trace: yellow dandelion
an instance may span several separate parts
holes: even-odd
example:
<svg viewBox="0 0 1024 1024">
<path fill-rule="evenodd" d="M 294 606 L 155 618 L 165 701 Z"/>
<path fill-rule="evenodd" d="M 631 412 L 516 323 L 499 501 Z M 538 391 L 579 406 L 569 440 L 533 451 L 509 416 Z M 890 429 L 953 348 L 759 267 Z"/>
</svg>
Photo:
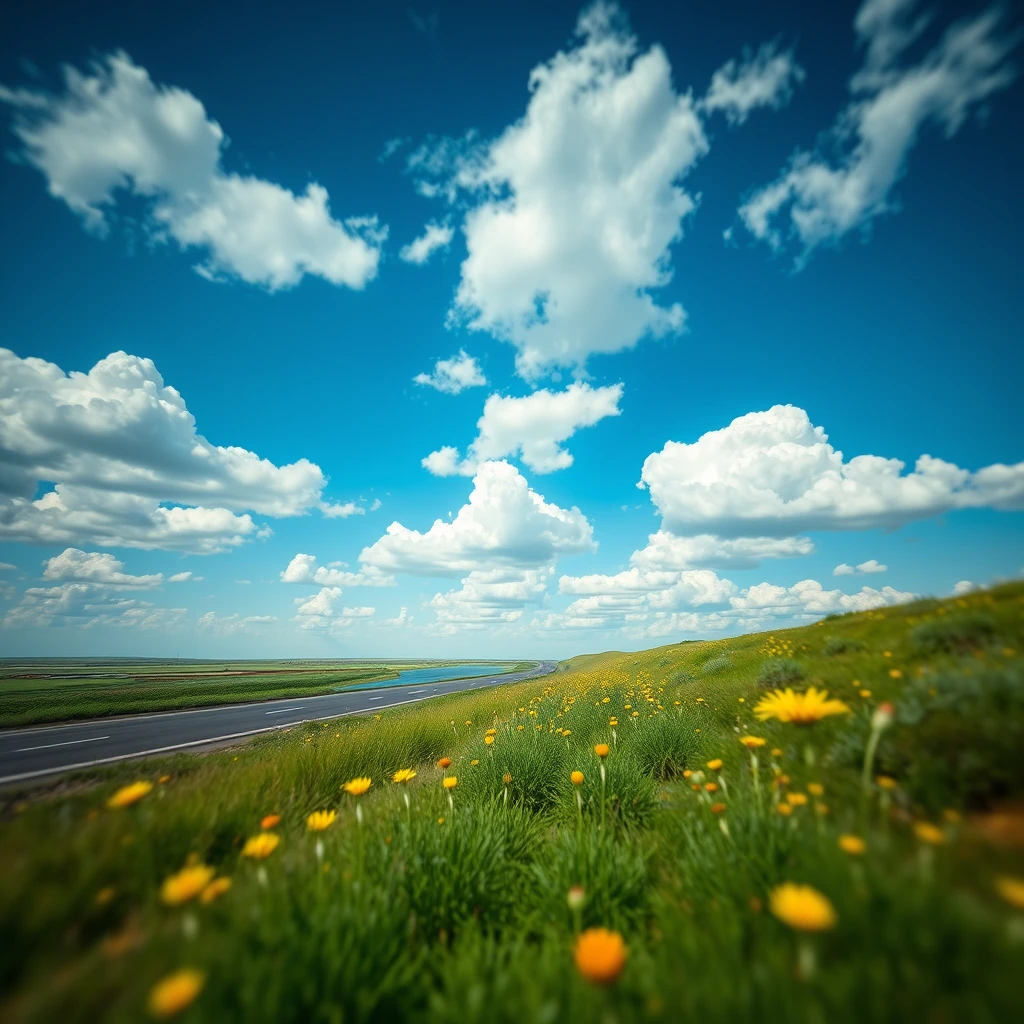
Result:
<svg viewBox="0 0 1024 1024">
<path fill-rule="evenodd" d="M 790 792 L 786 794 L 787 801 L 793 806 L 804 806 L 808 803 L 808 798 L 806 794 L 799 792 Z"/>
<path fill-rule="evenodd" d="M 168 783 L 172 777 L 168 774 L 164 774 L 158 778 L 157 782 L 162 785 Z"/>
<path fill-rule="evenodd" d="M 603 928 L 589 928 L 580 935 L 575 943 L 574 956 L 577 968 L 583 977 L 596 984 L 609 984 L 614 982 L 620 975 L 625 965 L 628 953 L 624 940 L 619 933 Z"/>
<path fill-rule="evenodd" d="M 141 800 L 154 788 L 151 782 L 142 780 L 123 787 L 117 790 L 107 801 L 107 807 L 113 809 L 120 809 L 134 804 Z"/>
<path fill-rule="evenodd" d="M 936 826 L 928 822 L 921 821 L 914 824 L 914 832 L 919 841 L 932 845 L 942 845 L 946 839 L 944 832 Z"/>
<path fill-rule="evenodd" d="M 470 761 L 471 766 L 475 766 L 479 764 L 479 760 L 478 759 L 474 759 Z"/>
<path fill-rule="evenodd" d="M 766 741 L 764 738 L 751 735 L 748 735 L 740 737 L 740 742 L 749 749 L 757 748 L 765 745 Z"/>
<path fill-rule="evenodd" d="M 410 768 L 405 769 L 401 769 L 395 772 L 392 777 L 392 781 L 395 783 L 405 783 L 416 777 L 416 771 Z"/>
<path fill-rule="evenodd" d="M 489 735 L 484 737 L 485 744 L 489 746 L 493 744 L 495 740 L 495 736 Z"/>
<path fill-rule="evenodd" d="M 1019 909 L 1024 909 L 1024 879 L 1007 876 L 1001 876 L 996 879 L 995 883 L 996 889 L 1001 898 L 1011 905 Z"/>
<path fill-rule="evenodd" d="M 149 1012 L 155 1017 L 170 1017 L 176 1015 L 192 1004 L 202 990 L 205 980 L 203 973 L 193 969 L 187 968 L 178 971 L 162 979 L 150 992 L 148 1003 Z"/>
<path fill-rule="evenodd" d="M 798 725 L 807 725 L 815 723 L 827 716 L 850 713 L 850 708 L 844 703 L 836 699 L 829 699 L 827 691 L 811 686 L 806 692 L 798 694 L 788 687 L 784 690 L 777 690 L 763 698 L 754 708 L 755 715 L 761 722 L 771 718 Z"/>
<path fill-rule="evenodd" d="M 878 775 L 875 780 L 876 784 L 880 789 L 887 790 L 895 790 L 898 785 L 897 781 L 892 777 L 884 775 Z"/>
<path fill-rule="evenodd" d="M 720 770 L 723 766 L 723 759 L 717 758 L 707 762 L 707 768 L 715 771 Z"/>
<path fill-rule="evenodd" d="M 822 931 L 832 929 L 836 922 L 836 913 L 830 901 L 821 893 L 809 886 L 786 882 L 778 886 L 770 892 L 769 903 L 772 914 L 790 927 L 802 931 Z"/>
<path fill-rule="evenodd" d="M 807 784 L 807 789 L 810 794 L 816 797 L 821 797 L 824 793 L 824 788 L 822 784 L 814 782 Z"/>
<path fill-rule="evenodd" d="M 255 859 L 266 859 L 277 848 L 281 838 L 275 833 L 265 831 L 247 839 L 241 852 L 243 856 Z"/>
<path fill-rule="evenodd" d="M 866 843 L 861 837 L 850 834 L 844 834 L 839 836 L 837 841 L 838 845 L 844 852 L 853 856 L 860 856 L 866 851 Z"/>
<path fill-rule="evenodd" d="M 580 771 L 576 770 L 571 772 L 571 776 L 570 777 L 573 784 L 577 786 L 582 785 L 584 781 L 584 773 Z"/>
<path fill-rule="evenodd" d="M 596 755 L 600 758 L 606 758 L 610 751 L 608 744 L 603 743 L 595 744 L 594 750 Z"/>
<path fill-rule="evenodd" d="M 866 699 L 870 698 L 872 695 L 872 691 L 868 689 L 862 689 L 858 692 L 860 697 Z"/>
<path fill-rule="evenodd" d="M 784 816 L 790 816 L 792 813 L 792 806 L 787 803 L 780 803 L 777 807 L 778 813 Z"/>
<path fill-rule="evenodd" d="M 205 865 L 199 864 L 184 868 L 179 872 L 166 878 L 161 887 L 160 898 L 166 905 L 177 905 L 188 901 L 199 895 L 211 881 L 215 874 L 215 870 Z"/>
<path fill-rule="evenodd" d="M 457 784 L 457 777 L 453 776 L 448 777 L 443 777 L 442 784 L 445 789 L 450 790 L 455 788 Z"/>
<path fill-rule="evenodd" d="M 231 889 L 232 883 L 231 878 L 223 876 L 214 879 L 206 886 L 200 896 L 200 901 L 204 904 L 209 904 Z"/>
<path fill-rule="evenodd" d="M 356 796 L 360 796 L 366 793 L 372 784 L 370 777 L 358 777 L 343 784 L 342 789 L 351 795 Z"/>
<path fill-rule="evenodd" d="M 326 830 L 337 818 L 337 812 L 333 810 L 314 811 L 307 817 L 307 830 L 315 832 L 320 832 Z"/>
</svg>

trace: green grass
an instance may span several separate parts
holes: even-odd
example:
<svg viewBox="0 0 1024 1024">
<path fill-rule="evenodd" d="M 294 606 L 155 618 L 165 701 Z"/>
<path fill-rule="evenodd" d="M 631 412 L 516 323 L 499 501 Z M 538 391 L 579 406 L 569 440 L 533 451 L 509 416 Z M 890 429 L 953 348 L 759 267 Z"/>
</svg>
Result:
<svg viewBox="0 0 1024 1024">
<path fill-rule="evenodd" d="M 7 796 L 0 812 L 0 1019 L 18 1021 L 139 1021 L 154 982 L 182 966 L 204 971 L 206 986 L 180 1019 L 187 1021 L 674 1021 L 1001 1021 L 1015 1017 L 1024 934 L 1023 913 L 999 897 L 996 878 L 1024 878 L 1024 666 L 1024 587 L 1018 584 L 945 602 L 928 601 L 775 633 L 572 659 L 551 677 L 355 719 L 308 725 L 224 751 L 112 766 Z M 805 676 L 793 687 L 824 686 L 852 709 L 807 728 L 754 718 L 764 666 L 782 659 L 797 661 Z M 795 932 L 769 912 L 769 893 L 785 880 L 812 885 L 833 903 L 837 925 L 811 937 Z M 620 931 L 630 954 L 615 985 L 594 987 L 573 966 L 574 932 L 595 925 Z M 159 885 L 192 857 L 232 878 L 232 889 L 211 905 L 164 906 Z M 882 734 L 871 772 L 892 775 L 896 789 L 861 788 L 861 771 L 873 713 L 882 699 L 895 703 L 894 724 Z M 241 846 L 271 811 L 281 815 L 279 847 L 260 864 L 240 857 Z M 134 807 L 109 811 L 105 800 L 124 782 L 170 776 Z M 341 783 L 361 774 L 373 778 L 360 825 Z M 338 820 L 318 837 L 305 830 L 306 816 L 317 809 L 338 809 Z M 843 833 L 861 835 L 868 850 L 853 858 L 836 845 Z M 913 825 L 926 820 L 942 829 L 941 845 L 920 842 Z M 742 734 L 762 736 L 755 777 Z M 565 900 L 573 884 L 588 894 L 577 919 Z M 610 743 L 603 788 L 593 744 Z M 405 766 L 419 772 L 406 791 L 389 778 Z M 439 781 L 444 773 L 458 776 L 451 807 Z M 586 775 L 578 790 L 568 776 L 575 768 Z M 806 972 L 808 948 L 818 967 Z"/>
</svg>

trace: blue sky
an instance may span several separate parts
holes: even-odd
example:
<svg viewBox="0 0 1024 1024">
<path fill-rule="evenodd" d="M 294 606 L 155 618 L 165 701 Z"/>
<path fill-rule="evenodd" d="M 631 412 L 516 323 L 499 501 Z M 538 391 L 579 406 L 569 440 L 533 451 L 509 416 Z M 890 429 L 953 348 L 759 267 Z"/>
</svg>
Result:
<svg viewBox="0 0 1024 1024">
<path fill-rule="evenodd" d="M 171 21 L 135 5 L 67 10 L 59 20 L 16 11 L 0 15 L 0 97 L 8 159 L 0 167 L 3 282 L 0 390 L 0 654 L 203 656 L 557 656 L 773 628 L 1017 576 L 1024 570 L 1020 238 L 1021 21 L 1001 7 L 870 0 L 863 4 L 556 4 L 292 6 L 285 10 L 183 4 Z"/>
</svg>

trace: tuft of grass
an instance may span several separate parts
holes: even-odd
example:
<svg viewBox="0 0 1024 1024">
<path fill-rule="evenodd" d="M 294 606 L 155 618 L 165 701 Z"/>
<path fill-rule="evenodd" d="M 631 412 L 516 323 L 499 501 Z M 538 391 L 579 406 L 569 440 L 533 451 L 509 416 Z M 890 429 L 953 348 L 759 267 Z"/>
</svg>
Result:
<svg viewBox="0 0 1024 1024">
<path fill-rule="evenodd" d="M 860 641 L 846 637 L 828 637 L 822 647 L 822 651 L 825 655 L 832 656 L 837 656 L 850 653 L 857 653 L 864 650 L 864 645 Z"/>
<path fill-rule="evenodd" d="M 917 654 L 925 657 L 940 654 L 965 654 L 991 644 L 997 639 L 997 626 L 991 615 L 981 611 L 974 611 L 945 617 L 922 623 L 913 629 L 910 636 L 911 645 Z"/>
<path fill-rule="evenodd" d="M 766 661 L 762 666 L 757 679 L 758 685 L 766 689 L 784 688 L 802 680 L 805 676 L 804 668 L 799 662 L 789 658 L 777 658 Z"/>
</svg>

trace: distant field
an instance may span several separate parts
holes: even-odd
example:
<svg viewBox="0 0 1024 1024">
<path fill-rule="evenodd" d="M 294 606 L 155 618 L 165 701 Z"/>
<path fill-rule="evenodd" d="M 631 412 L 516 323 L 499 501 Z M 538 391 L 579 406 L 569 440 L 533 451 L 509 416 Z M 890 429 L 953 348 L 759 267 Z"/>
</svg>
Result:
<svg viewBox="0 0 1024 1024">
<path fill-rule="evenodd" d="M 281 698 L 293 699 L 327 693 L 341 687 L 395 679 L 400 671 L 429 666 L 451 665 L 456 675 L 458 663 L 414 661 L 388 662 L 251 662 L 70 661 L 45 659 L 4 662 L 0 670 L 0 726 L 8 727 L 113 715 L 160 711 Z"/>
</svg>

